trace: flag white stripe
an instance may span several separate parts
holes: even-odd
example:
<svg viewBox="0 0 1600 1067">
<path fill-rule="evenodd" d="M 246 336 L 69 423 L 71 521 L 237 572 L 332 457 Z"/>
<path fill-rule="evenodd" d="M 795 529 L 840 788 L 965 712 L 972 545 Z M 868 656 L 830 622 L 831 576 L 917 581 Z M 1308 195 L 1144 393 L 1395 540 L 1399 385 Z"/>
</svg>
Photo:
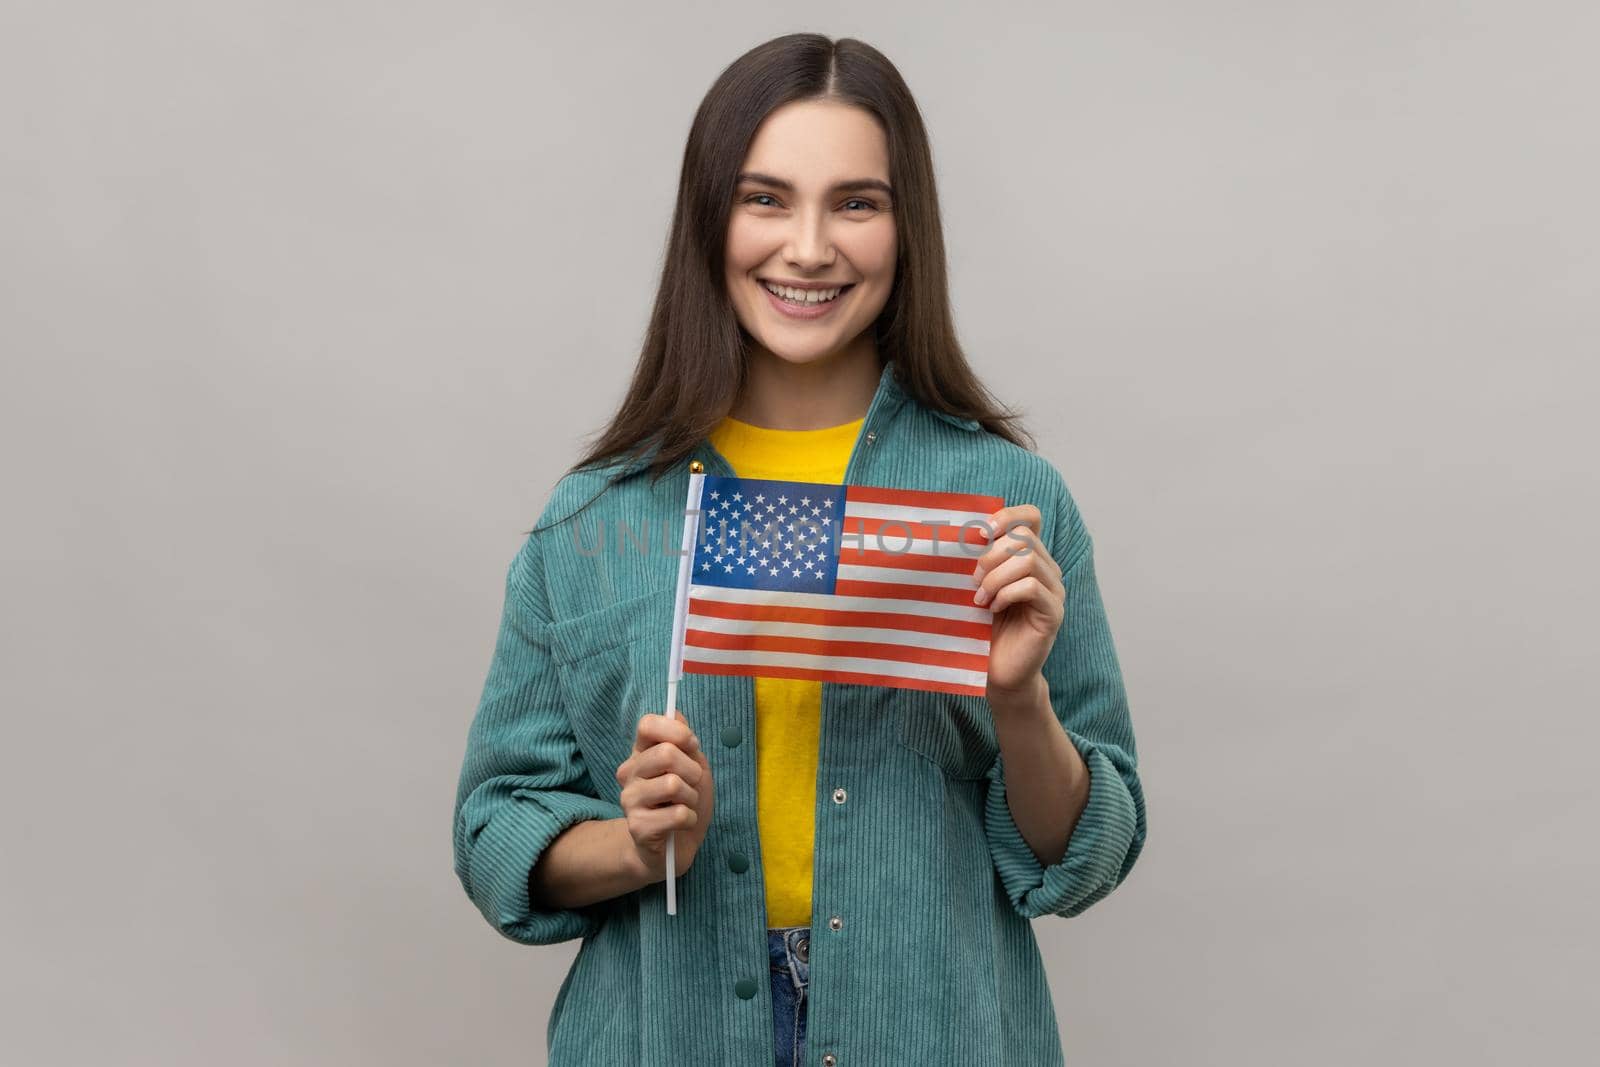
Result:
<svg viewBox="0 0 1600 1067">
<path fill-rule="evenodd" d="M 934 507 L 924 507 L 851 500 L 847 502 L 844 514 L 848 517 L 899 520 L 920 523 L 940 523 L 958 527 L 967 522 L 986 526 L 990 513 L 954 510 Z"/>
<path fill-rule="evenodd" d="M 856 580 L 947 588 L 962 588 L 975 592 L 977 588 L 970 573 L 956 573 L 925 571 L 912 569 L 845 564 L 838 566 L 838 579 L 843 580 Z"/>
<path fill-rule="evenodd" d="M 832 610 L 893 612 L 981 623 L 992 622 L 993 613 L 984 607 L 946 604 L 936 602 L 873 596 L 868 597 L 821 593 L 792 592 L 780 590 L 747 589 L 691 584 L 690 593 L 694 597 L 728 603 L 785 606 Z"/>
<path fill-rule="evenodd" d="M 737 665 L 804 667 L 819 670 L 839 670 L 954 683 L 983 688 L 987 683 L 986 672 L 960 669 L 927 664 L 869 658 L 822 656 L 808 654 L 759 650 L 726 650 L 685 645 L 684 660 Z"/>
<path fill-rule="evenodd" d="M 838 535 L 839 546 L 853 550 L 883 552 L 892 556 L 931 556 L 969 560 L 975 565 L 977 560 L 988 548 L 988 544 L 977 545 L 951 541 L 935 541 L 930 538 L 919 538 L 908 540 L 905 530 L 892 528 L 870 532 L 843 530 Z"/>
<path fill-rule="evenodd" d="M 692 631 L 742 635 L 770 635 L 834 641 L 866 641 L 907 646 L 932 648 L 952 652 L 986 655 L 989 650 L 989 640 L 890 628 L 847 626 L 825 626 L 806 623 L 735 619 L 695 614 L 691 611 L 687 628 Z"/>
<path fill-rule="evenodd" d="M 990 547 L 987 542 L 979 544 L 929 538 L 908 538 L 906 529 L 892 527 L 876 531 L 831 530 L 823 528 L 779 537 L 780 548 L 790 549 L 814 545 L 830 555 L 836 553 L 835 545 L 853 550 L 881 552 L 893 556 L 923 556 L 964 559 L 974 562 Z M 707 538 L 713 556 L 719 547 L 727 554 L 751 556 L 772 551 L 769 544 L 757 539 L 755 530 L 741 541 L 738 531 L 729 528 L 725 542 L 720 541 L 720 531 L 710 530 Z"/>
</svg>

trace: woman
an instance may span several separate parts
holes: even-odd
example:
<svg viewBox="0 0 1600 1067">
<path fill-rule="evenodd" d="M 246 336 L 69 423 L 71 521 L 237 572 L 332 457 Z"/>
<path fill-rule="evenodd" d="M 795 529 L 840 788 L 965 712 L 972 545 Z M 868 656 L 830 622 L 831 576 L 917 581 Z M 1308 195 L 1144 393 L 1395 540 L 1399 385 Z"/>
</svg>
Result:
<svg viewBox="0 0 1600 1067">
<path fill-rule="evenodd" d="M 547 1038 L 551 1064 L 1027 1064 L 1063 1063 L 1057 1024 L 1030 919 L 1079 914 L 1125 880 L 1143 846 L 1147 823 L 1123 681 L 1096 583 L 1090 536 L 1058 471 L 1036 453 L 973 375 L 953 334 L 930 149 L 914 101 L 892 64 L 863 42 L 796 33 L 759 46 L 727 68 L 702 102 L 688 140 L 665 270 L 633 382 L 609 427 L 558 484 L 509 569 L 501 630 L 462 766 L 454 831 L 456 869 L 469 896 L 499 933 L 528 945 L 583 939 L 551 1011 Z M 1002 496 L 988 543 L 973 560 L 973 602 L 993 613 L 984 697 L 793 678 L 684 674 L 675 719 L 662 709 L 688 464 L 698 458 L 708 473 Z M 676 834 L 677 915 L 665 913 L 665 843 Z"/>
</svg>

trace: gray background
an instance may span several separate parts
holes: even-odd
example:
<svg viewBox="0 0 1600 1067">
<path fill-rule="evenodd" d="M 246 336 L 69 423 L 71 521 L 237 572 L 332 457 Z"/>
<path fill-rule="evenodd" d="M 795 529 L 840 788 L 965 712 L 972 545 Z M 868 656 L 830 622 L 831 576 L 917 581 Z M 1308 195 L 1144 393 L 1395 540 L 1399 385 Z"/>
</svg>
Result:
<svg viewBox="0 0 1600 1067">
<path fill-rule="evenodd" d="M 934 137 L 960 326 L 976 368 L 1003 399 L 1022 404 L 1088 519 L 1134 711 L 1151 817 L 1149 847 L 1127 885 L 1078 919 L 1036 922 L 1072 1064 L 1508 1063 L 1574 1055 L 1595 1039 L 1595 609 L 1597 253 L 1596 8 L 1582 3 L 1164 3 L 957 10 L 918 3 L 812 4 L 795 19 L 742 4 L 549 7 L 465 2 L 12 3 L 0 5 L 0 437 L 5 465 L 0 1056 L 6 1064 L 542 1064 L 547 1012 L 576 945 L 529 949 L 498 937 L 471 906 L 451 870 L 450 814 L 465 734 L 490 657 L 506 566 L 556 478 L 614 406 L 640 344 L 691 113 L 720 68 L 760 40 L 802 28 L 868 39 L 901 66 Z"/>
</svg>

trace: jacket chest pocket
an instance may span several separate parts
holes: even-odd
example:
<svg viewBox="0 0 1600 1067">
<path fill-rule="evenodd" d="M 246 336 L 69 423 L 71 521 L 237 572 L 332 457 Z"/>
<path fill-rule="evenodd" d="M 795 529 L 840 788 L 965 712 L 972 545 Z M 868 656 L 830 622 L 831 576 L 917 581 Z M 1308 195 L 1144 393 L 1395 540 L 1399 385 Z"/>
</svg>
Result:
<svg viewBox="0 0 1600 1067">
<path fill-rule="evenodd" d="M 639 719 L 646 712 L 664 712 L 673 589 L 650 591 L 551 623 L 552 657 L 569 704 L 567 714 L 597 785 L 601 790 L 614 790 L 614 769 L 631 753 Z"/>
<path fill-rule="evenodd" d="M 984 778 L 999 752 L 991 710 L 985 697 L 916 690 L 897 690 L 898 739 L 901 745 L 937 765 L 950 777 L 960 779 Z"/>
</svg>

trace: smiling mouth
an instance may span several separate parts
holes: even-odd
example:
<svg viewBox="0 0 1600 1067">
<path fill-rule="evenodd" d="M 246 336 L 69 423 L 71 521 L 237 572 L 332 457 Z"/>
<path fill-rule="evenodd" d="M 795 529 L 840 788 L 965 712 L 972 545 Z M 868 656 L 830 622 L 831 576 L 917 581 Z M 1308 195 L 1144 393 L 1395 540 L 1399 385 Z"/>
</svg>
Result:
<svg viewBox="0 0 1600 1067">
<path fill-rule="evenodd" d="M 775 297 L 785 303 L 798 308 L 815 307 L 831 303 L 854 287 L 855 283 L 849 283 L 842 286 L 819 289 L 798 289 L 777 285 L 758 279 L 759 284 Z M 818 299 L 816 294 L 827 294 L 825 299 Z"/>
</svg>

